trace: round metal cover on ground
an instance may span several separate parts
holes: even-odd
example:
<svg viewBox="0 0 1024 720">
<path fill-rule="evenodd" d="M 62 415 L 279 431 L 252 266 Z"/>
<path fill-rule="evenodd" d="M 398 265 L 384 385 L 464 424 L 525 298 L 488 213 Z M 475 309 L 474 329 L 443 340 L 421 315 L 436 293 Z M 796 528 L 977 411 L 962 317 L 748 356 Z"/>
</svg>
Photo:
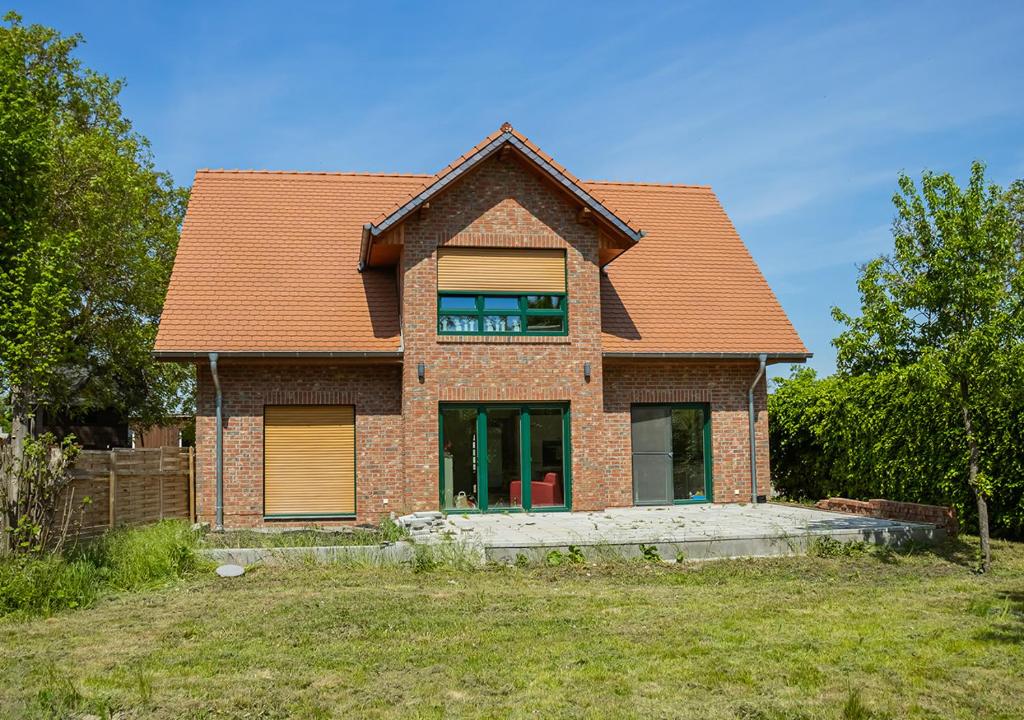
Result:
<svg viewBox="0 0 1024 720">
<path fill-rule="evenodd" d="M 237 577 L 243 575 L 245 571 L 242 566 L 235 564 L 226 564 L 216 567 L 216 573 L 221 577 Z"/>
</svg>

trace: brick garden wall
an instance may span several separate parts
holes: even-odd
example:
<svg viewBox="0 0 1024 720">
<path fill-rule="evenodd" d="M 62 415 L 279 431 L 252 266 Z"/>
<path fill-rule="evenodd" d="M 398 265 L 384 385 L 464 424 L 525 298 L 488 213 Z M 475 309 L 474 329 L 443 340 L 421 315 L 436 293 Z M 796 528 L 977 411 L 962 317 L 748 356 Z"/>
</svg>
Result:
<svg viewBox="0 0 1024 720">
<path fill-rule="evenodd" d="M 401 371 L 399 365 L 355 365 L 312 363 L 270 364 L 223 361 L 218 365 L 223 395 L 224 433 L 224 516 L 226 528 L 263 525 L 263 418 L 265 404 L 343 404 L 355 406 L 357 469 L 356 492 L 357 522 L 376 522 L 395 505 L 405 504 L 401 484 L 402 464 Z M 196 471 L 196 506 L 199 521 L 213 523 L 215 511 L 215 394 L 208 366 L 200 366 L 198 374 L 196 432 L 197 440 Z M 274 520 L 266 524 L 284 528 L 290 524 Z"/>
<path fill-rule="evenodd" d="M 818 501 L 815 506 L 820 509 L 835 512 L 841 512 L 872 517 L 914 522 L 929 523 L 946 530 L 949 535 L 956 536 L 959 530 L 958 521 L 955 510 L 951 507 L 877 499 L 864 501 L 833 497 Z"/>
</svg>

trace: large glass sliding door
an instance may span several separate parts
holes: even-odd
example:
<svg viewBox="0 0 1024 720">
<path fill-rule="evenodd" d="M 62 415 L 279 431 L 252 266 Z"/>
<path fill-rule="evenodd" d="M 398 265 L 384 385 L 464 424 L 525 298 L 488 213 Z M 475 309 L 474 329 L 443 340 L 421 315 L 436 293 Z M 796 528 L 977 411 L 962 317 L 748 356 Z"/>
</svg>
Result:
<svg viewBox="0 0 1024 720">
<path fill-rule="evenodd" d="M 525 509 L 558 509 L 571 507 L 571 492 L 568 407 L 561 404 L 498 404 L 490 405 L 442 404 L 440 408 L 441 466 L 441 504 L 444 509 L 456 511 L 513 511 Z"/>
<path fill-rule="evenodd" d="M 712 494 L 710 414 L 706 405 L 634 405 L 631 410 L 631 429 L 633 468 L 634 502 L 639 505 L 652 505 L 710 501 Z"/>
<path fill-rule="evenodd" d="M 487 435 L 485 440 L 487 489 L 486 497 L 487 509 L 507 509 L 521 506 L 521 494 L 514 494 L 515 484 L 521 478 L 521 434 L 522 414 L 519 408 L 501 407 L 484 408 Z"/>
</svg>

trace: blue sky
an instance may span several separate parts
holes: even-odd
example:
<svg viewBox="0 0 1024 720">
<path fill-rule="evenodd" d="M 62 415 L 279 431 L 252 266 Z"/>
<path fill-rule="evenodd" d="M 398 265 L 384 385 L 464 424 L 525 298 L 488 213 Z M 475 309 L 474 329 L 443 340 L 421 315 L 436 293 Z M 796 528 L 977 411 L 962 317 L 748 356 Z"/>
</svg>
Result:
<svg viewBox="0 0 1024 720">
<path fill-rule="evenodd" d="M 973 158 L 987 162 L 990 179 L 1004 185 L 1024 173 L 1024 2 L 652 3 L 324 3 L 194 2 L 169 3 L 45 2 L 19 6 L 24 18 L 87 36 L 80 56 L 90 67 L 127 80 L 122 103 L 140 132 L 150 138 L 157 164 L 186 185 L 198 167 L 433 172 L 508 120 L 583 178 L 712 184 L 823 373 L 834 369 L 832 305 L 856 308 L 856 265 L 888 249 L 891 199 L 898 171 L 947 170 L 964 179 Z"/>
</svg>

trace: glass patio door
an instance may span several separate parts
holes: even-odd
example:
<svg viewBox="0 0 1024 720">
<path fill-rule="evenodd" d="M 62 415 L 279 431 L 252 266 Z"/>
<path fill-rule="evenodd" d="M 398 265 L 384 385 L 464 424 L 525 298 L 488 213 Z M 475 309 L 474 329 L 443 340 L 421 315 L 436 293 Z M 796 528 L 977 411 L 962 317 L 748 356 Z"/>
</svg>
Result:
<svg viewBox="0 0 1024 720">
<path fill-rule="evenodd" d="M 571 507 L 568 407 L 564 405 L 524 405 L 507 403 L 492 405 L 442 404 L 440 408 L 441 467 L 440 472 L 441 508 L 455 512 L 492 511 L 517 511 L 527 509 L 555 509 Z"/>
<path fill-rule="evenodd" d="M 479 430 L 479 413 L 475 407 L 450 407 L 441 410 L 441 423 L 444 430 L 442 449 L 441 490 L 443 508 L 473 509 L 478 507 L 480 494 L 477 473 L 479 463 L 478 450 L 480 445 Z"/>
<path fill-rule="evenodd" d="M 638 505 L 660 505 L 676 503 L 705 502 L 711 499 L 711 469 L 710 414 L 705 405 L 634 405 L 631 410 L 631 430 L 634 503 Z"/>
<path fill-rule="evenodd" d="M 521 460 L 522 452 L 520 440 L 522 418 L 520 409 L 511 407 L 485 408 L 486 434 L 485 450 L 486 454 L 486 509 L 499 509 L 522 508 L 522 493 L 515 493 L 516 483 L 521 477 Z"/>
</svg>

